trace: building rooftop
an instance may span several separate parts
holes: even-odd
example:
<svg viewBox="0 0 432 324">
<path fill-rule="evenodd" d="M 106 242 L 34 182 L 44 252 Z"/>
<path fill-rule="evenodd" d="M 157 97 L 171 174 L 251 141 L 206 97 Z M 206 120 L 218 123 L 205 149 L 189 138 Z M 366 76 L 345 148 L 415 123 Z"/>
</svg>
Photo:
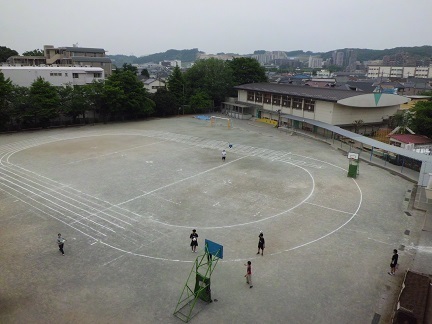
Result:
<svg viewBox="0 0 432 324">
<path fill-rule="evenodd" d="M 72 71 L 81 70 L 99 72 L 103 71 L 104 70 L 100 67 L 75 66 L 70 67 L 68 66 L 18 66 L 0 65 L 0 70 L 48 70 L 55 71 L 53 70 L 62 71 Z"/>
<path fill-rule="evenodd" d="M 322 100 L 327 101 L 337 102 L 339 100 L 357 96 L 362 94 L 362 92 L 353 91 L 349 90 L 344 90 L 329 88 L 323 88 L 303 86 L 284 84 L 262 83 L 254 83 L 250 84 L 246 84 L 234 87 L 235 89 L 265 92 L 279 94 L 283 94 L 293 96 L 303 97 Z"/>
<path fill-rule="evenodd" d="M 415 144 L 430 144 L 432 143 L 432 139 L 428 138 L 427 136 L 412 134 L 394 134 L 390 135 L 390 138 L 406 144 L 412 143 Z"/>
<path fill-rule="evenodd" d="M 61 48 L 71 52 L 86 52 L 93 53 L 105 53 L 105 50 L 101 48 L 93 48 L 75 47 L 61 47 Z"/>
</svg>

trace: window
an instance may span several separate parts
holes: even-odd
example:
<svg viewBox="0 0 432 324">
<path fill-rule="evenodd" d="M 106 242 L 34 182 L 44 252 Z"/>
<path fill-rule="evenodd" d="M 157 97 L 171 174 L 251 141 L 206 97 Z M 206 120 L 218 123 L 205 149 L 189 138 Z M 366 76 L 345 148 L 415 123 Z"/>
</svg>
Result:
<svg viewBox="0 0 432 324">
<path fill-rule="evenodd" d="M 293 102 L 292 107 L 295 109 L 300 109 L 301 111 L 303 104 L 303 98 L 297 97 L 293 97 Z"/>
<path fill-rule="evenodd" d="M 255 101 L 256 102 L 261 102 L 263 101 L 263 97 L 261 96 L 264 95 L 260 92 L 256 92 Z"/>
<path fill-rule="evenodd" d="M 315 104 L 315 100 L 309 99 L 304 99 L 304 110 L 306 110 L 312 112 L 314 111 Z"/>
<path fill-rule="evenodd" d="M 280 106 L 281 104 L 281 95 L 273 95 L 273 104 L 276 105 Z"/>
<path fill-rule="evenodd" d="M 282 106 L 285 107 L 291 107 L 291 97 L 284 95 L 282 97 Z"/>
<path fill-rule="evenodd" d="M 271 104 L 271 94 L 269 93 L 265 93 L 264 96 L 264 103 Z"/>
<path fill-rule="evenodd" d="M 247 91 L 247 101 L 254 101 L 254 92 L 252 91 Z"/>
<path fill-rule="evenodd" d="M 73 78 L 79 78 L 79 74 L 77 73 L 73 73 Z"/>
<path fill-rule="evenodd" d="M 97 78 L 101 78 L 102 76 L 102 74 L 100 73 L 94 73 L 94 77 Z"/>
</svg>

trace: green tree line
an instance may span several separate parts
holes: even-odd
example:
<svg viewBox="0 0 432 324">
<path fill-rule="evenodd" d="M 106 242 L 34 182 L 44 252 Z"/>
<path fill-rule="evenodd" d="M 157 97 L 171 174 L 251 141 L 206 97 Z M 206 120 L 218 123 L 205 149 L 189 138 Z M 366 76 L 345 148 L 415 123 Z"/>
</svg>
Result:
<svg viewBox="0 0 432 324">
<path fill-rule="evenodd" d="M 242 84 L 257 82 L 267 82 L 265 71 L 256 60 L 248 58 L 238 58 L 231 61 L 223 61 L 215 59 L 199 60 L 188 70 L 183 74 L 178 66 L 173 71 L 166 83 L 166 88 L 157 90 L 155 94 L 149 94 L 136 74 L 136 68 L 128 64 L 124 64 L 122 69 L 115 70 L 113 74 L 104 81 L 81 86 L 74 86 L 56 87 L 40 77 L 28 88 L 15 85 L 0 72 L 0 131 L 17 130 L 38 127 L 48 127 L 90 122 L 101 122 L 135 120 L 155 116 L 162 117 L 182 114 L 207 112 L 221 105 L 227 96 L 236 94 L 232 87 Z"/>
</svg>

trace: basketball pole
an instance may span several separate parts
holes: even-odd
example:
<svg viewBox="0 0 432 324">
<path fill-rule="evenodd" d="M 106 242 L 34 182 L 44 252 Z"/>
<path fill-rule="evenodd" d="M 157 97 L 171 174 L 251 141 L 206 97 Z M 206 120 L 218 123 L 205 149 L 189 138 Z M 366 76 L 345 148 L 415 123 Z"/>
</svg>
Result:
<svg viewBox="0 0 432 324">
<path fill-rule="evenodd" d="M 219 257 L 223 257 L 222 248 L 216 251 L 212 250 L 210 254 L 207 242 L 205 245 L 205 253 L 202 255 L 197 257 L 193 265 L 183 289 L 173 314 L 187 324 L 194 316 L 198 314 L 200 310 L 193 312 L 199 298 L 200 299 L 207 303 L 212 303 L 210 284 L 211 280 L 211 276 L 218 262 Z M 195 278 L 194 286 L 191 287 L 192 283 L 191 278 Z"/>
</svg>

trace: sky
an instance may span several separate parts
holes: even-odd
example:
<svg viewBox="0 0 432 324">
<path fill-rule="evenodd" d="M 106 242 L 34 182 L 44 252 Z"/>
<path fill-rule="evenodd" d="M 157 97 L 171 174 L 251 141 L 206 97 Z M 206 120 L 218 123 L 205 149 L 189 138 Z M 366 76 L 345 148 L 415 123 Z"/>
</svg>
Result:
<svg viewBox="0 0 432 324">
<path fill-rule="evenodd" d="M 299 50 L 321 52 L 345 48 L 383 49 L 404 46 L 432 45 L 432 0 L 324 0 L 158 0 L 76 0 L 72 1 L 50 0 L 0 0 L 0 46 L 5 46 L 15 50 L 20 54 L 27 50 L 43 49 L 43 45 L 66 46 L 94 47 L 106 49 L 108 55 L 122 54 L 140 56 L 163 52 L 170 49 L 189 49 L 196 48 L 208 54 L 224 53 L 251 54 L 254 50 L 285 51 Z"/>
</svg>

